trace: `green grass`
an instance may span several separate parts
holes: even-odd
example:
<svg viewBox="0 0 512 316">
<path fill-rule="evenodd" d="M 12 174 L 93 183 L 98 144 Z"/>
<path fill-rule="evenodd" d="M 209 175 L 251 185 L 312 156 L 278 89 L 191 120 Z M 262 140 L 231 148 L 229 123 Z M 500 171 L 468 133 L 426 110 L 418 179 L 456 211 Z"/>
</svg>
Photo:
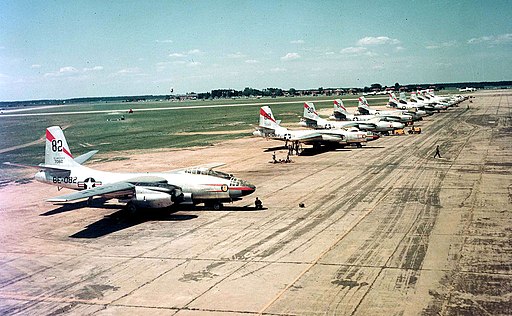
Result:
<svg viewBox="0 0 512 316">
<path fill-rule="evenodd" d="M 104 153 L 127 150 L 140 150 L 158 148 L 171 148 L 210 145 L 224 140 L 248 136 L 247 130 L 252 130 L 258 123 L 258 110 L 261 105 L 270 105 L 276 117 L 284 123 L 297 123 L 302 114 L 302 101 L 307 100 L 315 101 L 317 108 L 332 108 L 332 101 L 335 97 L 304 98 L 296 97 L 292 98 L 216 100 L 206 101 L 128 103 L 104 103 L 72 105 L 44 110 L 35 110 L 22 113 L 62 112 L 73 111 L 108 110 L 113 112 L 128 108 L 143 108 L 198 105 L 253 103 L 258 104 L 236 107 L 207 108 L 135 112 L 131 114 L 123 113 L 116 114 L 106 113 L 14 117 L 0 116 L 0 149 L 25 144 L 43 137 L 47 127 L 55 125 L 69 126 L 64 132 L 73 155 L 77 156 L 90 150 L 97 149 Z M 28 164 L 36 164 L 44 161 L 44 141 L 35 145 L 6 152 L 0 154 L 0 163 L 7 161 Z M 185 134 L 207 132 L 231 131 L 229 134 Z M 370 105 L 383 105 L 385 100 L 370 100 Z M 345 101 L 346 106 L 356 106 L 358 101 Z M 126 116 L 124 121 L 106 121 L 122 116 Z M 356 96 L 344 96 L 344 99 L 350 99 Z M 7 167 L 0 164 L 0 169 Z M 232 133 L 237 130 L 241 133 Z"/>
</svg>

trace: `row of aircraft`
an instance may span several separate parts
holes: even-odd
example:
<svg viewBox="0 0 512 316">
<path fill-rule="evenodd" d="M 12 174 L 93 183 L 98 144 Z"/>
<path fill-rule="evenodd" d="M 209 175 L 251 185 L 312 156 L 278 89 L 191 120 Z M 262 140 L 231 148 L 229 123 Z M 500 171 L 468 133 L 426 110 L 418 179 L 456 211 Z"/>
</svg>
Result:
<svg viewBox="0 0 512 316">
<path fill-rule="evenodd" d="M 280 121 L 275 118 L 269 106 L 260 107 L 259 123 L 252 135 L 284 141 L 286 145 L 290 141 L 295 147 L 301 144 L 312 145 L 317 148 L 323 145 L 341 147 L 352 145 L 362 147 L 365 143 L 378 139 L 381 134 L 387 134 L 392 131 L 402 129 L 407 125 L 412 125 L 415 121 L 422 120 L 424 116 L 432 114 L 456 105 L 466 99 L 461 96 L 448 96 L 444 97 L 436 96 L 431 89 L 412 93 L 409 102 L 402 93 L 399 98 L 390 92 L 388 106 L 395 109 L 379 111 L 371 108 L 364 96 L 358 98 L 358 111 L 353 114 L 348 112 L 341 99 L 334 100 L 334 113 L 327 119 L 321 118 L 318 113 L 313 102 L 305 102 L 303 106 L 303 116 L 299 125 L 310 129 L 293 130 L 280 126 Z"/>
<path fill-rule="evenodd" d="M 122 203 L 126 203 L 127 209 L 133 212 L 141 208 L 165 208 L 174 205 L 194 205 L 203 203 L 207 207 L 217 210 L 222 208 L 224 203 L 236 201 L 256 191 L 255 186 L 230 174 L 213 170 L 224 163 L 214 163 L 163 172 L 149 173 L 119 173 L 96 170 L 82 165 L 98 152 L 92 151 L 74 158 L 60 126 L 53 126 L 46 129 L 45 162 L 36 166 L 7 163 L 5 164 L 38 169 L 34 179 L 40 182 L 56 186 L 60 189 L 66 188 L 78 191 L 47 199 L 51 202 L 64 203 L 85 199 L 89 202 L 97 195 L 107 199 L 117 199 Z M 276 120 L 269 106 L 261 106 L 259 124 L 253 135 L 273 138 L 288 142 L 310 144 L 314 146 L 327 145 L 334 145 L 338 146 L 353 145 L 360 147 L 365 143 L 379 138 L 379 134 L 401 128 L 436 110 L 445 109 L 462 101 L 463 97 L 437 97 L 431 93 L 422 93 L 413 95 L 414 102 L 400 100 L 390 94 L 389 106 L 397 108 L 389 111 L 379 111 L 371 109 L 364 97 L 359 98 L 358 114 L 349 114 L 341 99 L 334 100 L 334 113 L 329 120 L 320 118 L 312 102 L 305 102 L 303 119 L 299 124 L 313 129 L 291 130 L 281 126 L 280 121 Z"/>
</svg>

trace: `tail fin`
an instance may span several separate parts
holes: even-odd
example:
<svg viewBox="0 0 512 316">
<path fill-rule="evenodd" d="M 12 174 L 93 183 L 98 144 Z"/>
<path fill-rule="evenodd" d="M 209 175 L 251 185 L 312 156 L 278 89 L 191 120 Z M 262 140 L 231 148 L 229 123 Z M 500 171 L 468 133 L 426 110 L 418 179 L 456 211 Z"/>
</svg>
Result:
<svg viewBox="0 0 512 316">
<path fill-rule="evenodd" d="M 361 96 L 360 98 L 363 104 L 367 106 L 369 106 L 369 104 L 367 100 L 364 96 Z"/>
<path fill-rule="evenodd" d="M 314 105 L 312 102 L 305 102 L 304 105 L 304 109 L 303 114 L 304 118 L 316 121 L 318 121 L 319 117 Z"/>
<path fill-rule="evenodd" d="M 260 108 L 259 126 L 271 129 L 276 129 L 279 125 L 275 119 L 269 106 L 264 106 Z"/>
<path fill-rule="evenodd" d="M 347 110 L 344 105 L 342 100 L 340 99 L 335 99 L 334 102 L 334 112 L 337 112 L 342 113 L 347 112 Z"/>
<path fill-rule="evenodd" d="M 73 158 L 62 130 L 59 126 L 53 126 L 46 129 L 46 136 L 45 159 L 45 165 L 62 167 L 73 166 L 79 165 Z"/>
<path fill-rule="evenodd" d="M 396 107 L 397 106 L 399 102 L 397 98 L 396 99 L 396 95 L 392 92 L 393 93 L 389 93 L 389 99 L 388 104 L 392 106 L 392 107 Z"/>
<path fill-rule="evenodd" d="M 350 115 L 344 105 L 342 100 L 340 99 L 335 99 L 334 102 L 334 116 L 336 119 L 347 120 Z"/>
<path fill-rule="evenodd" d="M 405 92 L 400 92 L 399 96 L 400 100 L 404 100 L 405 102 L 406 98 Z"/>
<path fill-rule="evenodd" d="M 372 114 L 367 101 L 364 97 L 358 97 L 358 110 L 361 114 L 366 115 Z"/>
</svg>

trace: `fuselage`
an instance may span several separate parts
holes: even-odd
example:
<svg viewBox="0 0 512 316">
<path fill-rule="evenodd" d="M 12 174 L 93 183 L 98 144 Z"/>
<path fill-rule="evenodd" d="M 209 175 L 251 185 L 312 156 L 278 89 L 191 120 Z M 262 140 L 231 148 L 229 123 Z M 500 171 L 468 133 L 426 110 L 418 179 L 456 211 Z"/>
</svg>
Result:
<svg viewBox="0 0 512 316">
<path fill-rule="evenodd" d="M 82 190 L 118 182 L 130 182 L 138 186 L 147 188 L 157 191 L 162 190 L 153 183 L 144 184 L 144 178 L 156 177 L 163 179 L 173 186 L 179 187 L 184 194 L 191 199 L 194 203 L 206 200 L 220 200 L 225 201 L 232 200 L 236 200 L 255 191 L 255 186 L 226 173 L 211 170 L 201 169 L 186 169 L 176 172 L 136 173 L 118 173 L 95 170 L 84 166 L 74 168 L 70 168 L 69 171 L 62 171 L 42 170 L 35 174 L 35 180 L 44 183 L 75 190 Z"/>
</svg>

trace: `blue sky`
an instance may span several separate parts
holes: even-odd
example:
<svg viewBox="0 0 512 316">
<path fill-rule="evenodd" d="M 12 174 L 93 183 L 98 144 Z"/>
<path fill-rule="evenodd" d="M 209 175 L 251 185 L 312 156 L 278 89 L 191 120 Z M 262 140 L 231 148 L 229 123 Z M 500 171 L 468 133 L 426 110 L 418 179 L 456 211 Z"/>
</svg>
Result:
<svg viewBox="0 0 512 316">
<path fill-rule="evenodd" d="M 387 85 L 413 83 L 512 80 L 512 6 L 510 1 L 360 1 L 53 1 L 14 1 L 0 0 L 0 101 L 15 100 L 149 94 L 166 94 L 174 87 L 174 93 L 203 92 L 219 88 L 242 89 L 247 86 L 260 89 L 269 87 L 304 89 L 302 88 L 365 86 L 378 82 Z"/>
</svg>

